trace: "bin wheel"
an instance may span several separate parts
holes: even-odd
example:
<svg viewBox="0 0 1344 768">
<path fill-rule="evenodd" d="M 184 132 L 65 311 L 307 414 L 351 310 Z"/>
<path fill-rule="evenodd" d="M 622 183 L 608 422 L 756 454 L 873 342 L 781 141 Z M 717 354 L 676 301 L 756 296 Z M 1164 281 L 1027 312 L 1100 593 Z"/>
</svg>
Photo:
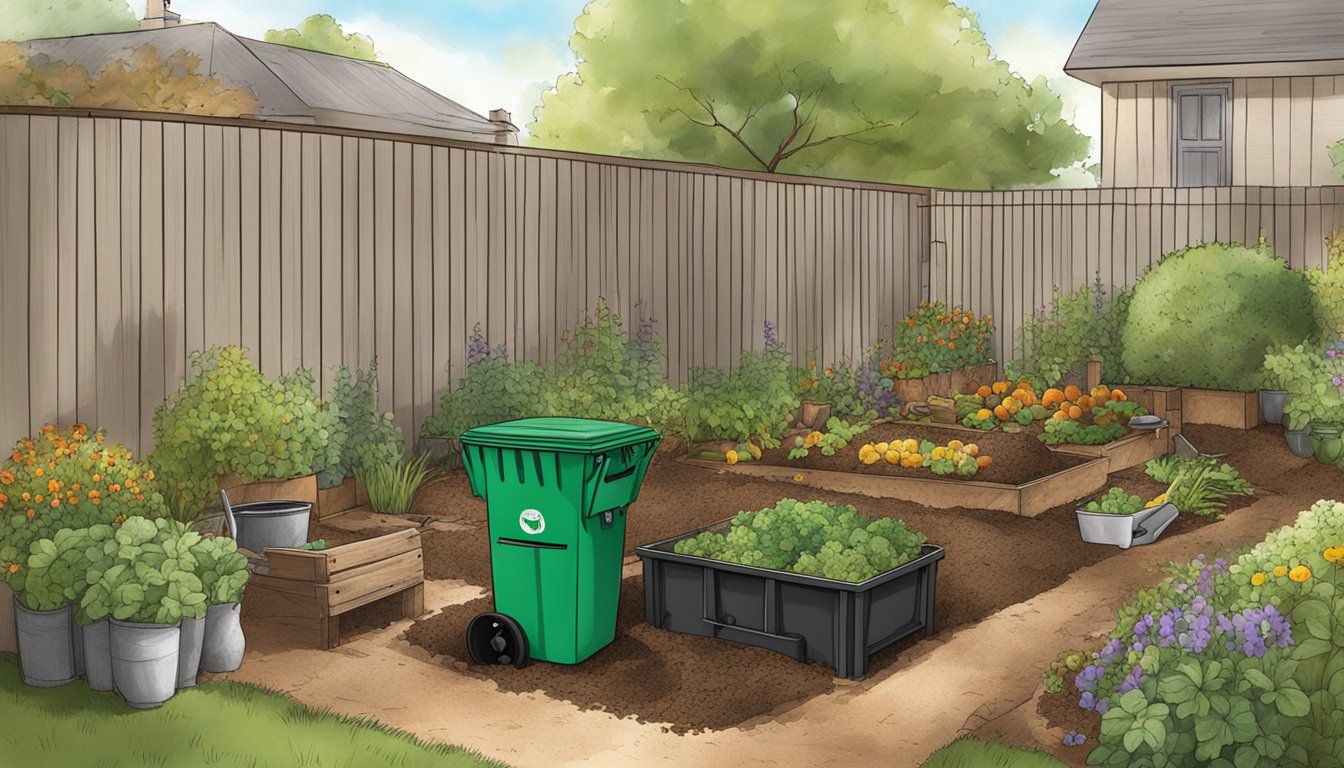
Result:
<svg viewBox="0 0 1344 768">
<path fill-rule="evenodd" d="M 525 633 L 515 620 L 505 614 L 488 612 L 476 616 L 470 623 L 467 630 L 467 644 L 472 660 L 481 665 L 512 665 L 521 668 L 529 661 L 529 644 Z"/>
</svg>

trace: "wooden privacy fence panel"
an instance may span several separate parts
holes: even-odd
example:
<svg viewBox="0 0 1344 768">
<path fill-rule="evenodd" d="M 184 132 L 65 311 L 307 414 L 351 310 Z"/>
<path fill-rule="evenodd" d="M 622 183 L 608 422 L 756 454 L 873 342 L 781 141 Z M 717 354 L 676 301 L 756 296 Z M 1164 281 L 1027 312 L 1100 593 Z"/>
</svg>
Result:
<svg viewBox="0 0 1344 768">
<path fill-rule="evenodd" d="M 999 360 L 1011 359 L 1023 318 L 1050 302 L 1054 286 L 1070 291 L 1099 277 L 1108 287 L 1133 283 L 1161 254 L 1206 241 L 1255 243 L 1262 233 L 1278 255 L 1297 268 L 1325 264 L 1324 236 L 1344 225 L 1344 187 L 1238 187 L 1230 188 L 1146 188 L 975 192 L 935 191 L 931 197 L 931 297 L 993 314 L 996 322 L 996 353 Z"/>
<path fill-rule="evenodd" d="M 923 190 L 731 172 L 702 167 L 317 129 L 285 129 L 247 121 L 9 109 L 0 114 L 0 436 L 5 445 L 48 421 L 91 423 L 142 452 L 150 449 L 152 411 L 184 378 L 189 352 L 216 344 L 244 344 L 269 376 L 310 366 L 325 392 L 339 363 L 364 366 L 377 354 L 383 407 L 392 409 L 410 441 L 446 386 L 464 371 L 467 340 L 475 323 L 516 356 L 545 361 L 553 355 L 562 329 L 574 326 L 602 295 L 632 325 L 640 313 L 654 318 L 665 339 L 669 376 L 680 381 L 694 365 L 731 366 L 740 348 L 760 348 L 762 323 L 772 319 L 796 352 L 826 358 L 859 352 L 919 299 L 927 195 Z"/>
</svg>

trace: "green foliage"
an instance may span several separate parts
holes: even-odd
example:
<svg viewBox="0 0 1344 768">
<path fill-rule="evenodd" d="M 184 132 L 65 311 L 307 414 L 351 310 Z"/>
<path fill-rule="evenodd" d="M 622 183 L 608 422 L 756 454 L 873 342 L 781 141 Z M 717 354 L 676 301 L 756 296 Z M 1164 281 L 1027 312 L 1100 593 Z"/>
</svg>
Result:
<svg viewBox="0 0 1344 768">
<path fill-rule="evenodd" d="M 304 19 L 298 28 L 270 29 L 264 35 L 265 42 L 333 54 L 366 61 L 378 62 L 373 40 L 368 36 L 356 33 L 346 33 L 340 23 L 329 14 L 313 14 Z"/>
<path fill-rule="evenodd" d="M 309 551 L 323 551 L 329 548 L 328 547 L 324 539 L 319 539 L 305 543 L 302 548 L 303 549 Z"/>
<path fill-rule="evenodd" d="M 1065 764 L 1053 757 L 1040 751 L 1017 748 L 968 736 L 961 736 L 931 755 L 921 768 L 1065 768 Z"/>
<path fill-rule="evenodd" d="M 565 331 L 555 358 L 547 369 L 543 397 L 546 412 L 551 415 L 599 419 L 644 424 L 664 433 L 680 422 L 685 403 L 684 394 L 666 384 L 662 374 L 664 341 L 654 334 L 652 320 L 640 319 L 636 334 L 627 337 L 620 316 L 608 307 L 604 298 L 599 298 L 595 313 L 571 333 Z"/>
<path fill-rule="evenodd" d="M 1095 424 L 1085 426 L 1072 419 L 1052 419 L 1045 420 L 1043 431 L 1038 437 L 1046 445 L 1072 444 L 1077 445 L 1102 445 L 1107 444 L 1124 436 L 1126 432 L 1125 426 L 1119 422 L 1112 422 L 1104 426 Z"/>
<path fill-rule="evenodd" d="M 833 414 L 848 416 L 863 415 L 869 408 L 859 387 L 858 375 L 859 370 L 847 356 L 818 371 L 816 359 L 810 361 L 807 369 L 797 371 L 796 395 L 803 401 L 831 403 Z"/>
<path fill-rule="evenodd" d="M 1273 344 L 1295 343 L 1314 334 L 1310 291 L 1305 277 L 1274 256 L 1269 247 L 1213 243 L 1167 254 L 1137 282 L 1122 334 L 1123 362 L 1134 383 L 1245 391 L 1258 390 L 1260 370 L 1266 349 Z"/>
<path fill-rule="evenodd" d="M 128 515 L 167 516 L 167 508 L 156 488 L 155 474 L 134 460 L 130 450 L 120 444 L 108 444 L 102 432 L 90 434 L 82 423 L 72 427 L 59 429 L 47 424 L 36 436 L 16 441 L 13 451 L 0 466 L 0 578 L 19 594 L 25 591 L 32 543 L 45 539 L 54 539 L 60 529 L 77 529 L 101 523 L 109 524 Z"/>
<path fill-rule="evenodd" d="M 576 73 L 562 77 L 544 97 L 529 130 L 533 143 L 552 148 L 675 160 L 773 172 L 967 188 L 996 188 L 1052 182 L 1051 169 L 1072 165 L 1086 154 L 1089 141 L 1062 117 L 1062 102 L 1041 77 L 1029 84 L 994 57 L 973 12 L 942 0 L 913 0 L 898 4 L 843 0 L 824 3 L 738 3 L 725 0 L 609 0 L 588 5 L 577 21 L 571 45 L 579 64 Z"/>
<path fill-rule="evenodd" d="M 19 41 L 46 38 L 129 31 L 139 28 L 138 20 L 125 0 L 63 0 L 59 3 L 48 0 L 3 0 L 0 4 L 0 28 L 3 39 Z"/>
<path fill-rule="evenodd" d="M 1141 497 L 1130 494 L 1120 487 L 1112 487 L 1099 499 L 1089 501 L 1083 508 L 1086 512 L 1117 515 L 1132 515 L 1144 508 L 1144 503 Z"/>
<path fill-rule="evenodd" d="M 1144 467 L 1147 475 L 1158 482 L 1170 484 L 1166 501 L 1172 503 L 1183 513 L 1193 514 L 1210 521 L 1222 519 L 1228 496 L 1239 495 L 1249 496 L 1255 492 L 1253 488 L 1231 465 L 1203 456 L 1188 459 L 1172 454 L 1149 460 Z"/>
<path fill-rule="evenodd" d="M 80 611 L 85 622 L 93 622 L 109 616 L 117 620 L 140 623 L 175 624 L 183 618 L 199 618 L 205 615 L 207 600 L 195 553 L 203 538 L 182 523 L 167 519 L 151 520 L 133 516 L 117 526 L 112 538 L 104 544 L 104 552 L 110 554 L 110 564 L 100 571 L 90 569 L 86 577 L 89 585 L 80 600 Z"/>
<path fill-rule="evenodd" d="M 1056 658 L 1047 668 L 1043 674 L 1043 679 L 1047 692 L 1055 695 L 1063 689 L 1063 676 L 1065 672 L 1077 673 L 1086 665 L 1088 658 L 1087 654 L 1081 651 L 1073 650 L 1066 650 L 1059 653 Z"/>
<path fill-rule="evenodd" d="M 368 465 L 357 470 L 359 479 L 366 487 L 370 503 L 374 510 L 382 514 L 404 514 L 410 511 L 417 491 L 430 473 L 426 467 L 429 458 L 426 454 L 407 462 Z"/>
<path fill-rule="evenodd" d="M 80 683 L 47 689 L 22 684 L 17 656 L 0 652 L 0 722 L 6 723 L 4 763 L 11 766 L 247 766 L 251 768 L 310 768 L 390 766 L 401 768 L 501 768 L 505 765 L 460 747 L 426 742 L 366 718 L 354 718 L 308 708 L 288 696 L 238 682 L 216 680 L 178 691 L 164 706 L 151 710 L 132 710 L 116 692 L 96 693 Z M 183 738 L 165 737 L 173 733 L 191 734 Z"/>
<path fill-rule="evenodd" d="M 869 412 L 864 420 L 850 422 L 838 417 L 830 417 L 826 423 L 826 431 L 810 445 L 807 437 L 801 436 L 795 437 L 794 447 L 789 451 L 788 458 L 794 460 L 808 457 L 811 447 L 817 447 L 822 455 L 833 456 L 848 445 L 858 436 L 872 428 L 871 420 L 876 417 L 875 413 Z"/>
<path fill-rule="evenodd" d="M 192 521 L 213 495 L 218 478 L 235 472 L 244 482 L 291 478 L 325 470 L 340 463 L 342 446 L 334 448 L 338 417 L 316 397 L 312 372 L 300 368 L 294 375 L 268 380 L 239 346 L 229 346 L 193 353 L 188 380 L 154 414 L 155 449 L 148 462 L 162 473 L 169 505 L 177 519 Z"/>
<path fill-rule="evenodd" d="M 225 605 L 240 602 L 251 573 L 247 569 L 247 558 L 238 551 L 237 542 L 228 536 L 203 537 L 189 548 L 191 555 L 195 560 L 195 572 L 200 579 L 208 605 Z"/>
<path fill-rule="evenodd" d="M 529 361 L 514 361 L 509 358 L 505 346 L 489 347 L 479 323 L 474 327 L 468 351 L 468 364 L 464 375 L 454 388 L 441 394 L 439 410 L 421 426 L 423 435 L 455 438 L 474 427 L 521 418 L 547 415 L 543 401 L 545 371 L 540 365 Z"/>
<path fill-rule="evenodd" d="M 728 439 L 736 441 L 759 440 L 767 447 L 779 446 L 779 437 L 788 427 L 800 403 L 794 389 L 790 354 L 785 344 L 776 337 L 774 325 L 766 321 L 764 350 L 757 352 L 745 350 L 740 355 L 738 366 L 730 371 L 702 367 L 692 371 L 687 391 L 686 432 L 691 443 L 717 439 Z"/>
<path fill-rule="evenodd" d="M 57 532 L 54 537 L 41 539 L 31 544 L 26 585 L 22 597 L 23 602 L 29 610 L 50 611 L 74 602 L 79 596 L 84 586 L 85 570 L 83 566 L 86 541 L 74 530 L 65 528 Z"/>
<path fill-rule="evenodd" d="M 1087 361 L 1094 356 L 1103 359 L 1103 380 L 1119 384 L 1128 380 L 1128 372 L 1124 369 L 1121 333 L 1127 317 L 1133 289 L 1127 286 L 1108 291 L 1098 272 L 1094 283 L 1066 293 L 1055 287 L 1051 303 L 1024 319 L 1019 335 L 1015 358 L 1004 365 L 1006 378 L 1013 381 L 1028 379 L 1038 391 L 1056 385 L 1068 374 L 1081 375 Z"/>
<path fill-rule="evenodd" d="M 879 361 L 880 372 L 894 379 L 917 379 L 936 373 L 969 368 L 989 362 L 991 358 L 990 344 L 994 326 L 991 315 L 978 316 L 962 307 L 948 307 L 945 303 L 922 301 L 895 329 L 889 347 L 880 341 L 877 346 L 884 352 Z"/>
<path fill-rule="evenodd" d="M 1326 267 L 1317 266 L 1305 273 L 1312 293 L 1313 306 L 1318 332 L 1323 339 L 1331 340 L 1344 338 L 1344 230 L 1336 230 L 1324 239 L 1327 253 Z"/>
<path fill-rule="evenodd" d="M 328 456 L 336 451 L 335 459 L 329 459 L 327 468 L 318 477 L 320 487 L 331 487 L 338 484 L 345 478 L 353 476 L 357 469 L 366 464 L 383 464 L 399 462 L 402 458 L 403 432 L 393 421 L 394 415 L 390 412 L 380 412 L 378 405 L 378 370 L 376 356 L 370 363 L 367 371 L 356 370 L 353 376 L 346 365 L 342 364 L 334 382 L 328 408 L 337 419 L 328 444 Z"/>
<path fill-rule="evenodd" d="M 974 412 L 970 413 L 963 417 L 961 421 L 962 425 L 971 428 L 987 431 L 995 429 L 999 426 L 1000 422 L 991 412 L 989 416 L 985 418 L 980 418 L 978 414 L 980 409 L 979 408 Z M 1019 414 L 1023 412 L 1019 410 Z"/>
<path fill-rule="evenodd" d="M 1309 341 L 1294 345 L 1282 344 L 1271 347 L 1263 362 L 1264 371 L 1268 381 L 1288 393 L 1284 408 L 1288 429 L 1300 430 L 1311 424 L 1335 424 L 1344 422 L 1344 388 L 1340 384 L 1344 379 L 1344 340 L 1322 344 Z"/>
<path fill-rule="evenodd" d="M 756 511 L 739 512 L 732 520 L 726 533 L 708 531 L 678 542 L 674 547 L 677 553 L 765 568 L 854 582 L 861 582 L 919 557 L 925 538 L 922 534 L 909 531 L 903 522 L 889 518 L 868 519 L 849 505 L 831 505 L 821 501 L 802 502 L 784 498 L 776 506 Z"/>
</svg>

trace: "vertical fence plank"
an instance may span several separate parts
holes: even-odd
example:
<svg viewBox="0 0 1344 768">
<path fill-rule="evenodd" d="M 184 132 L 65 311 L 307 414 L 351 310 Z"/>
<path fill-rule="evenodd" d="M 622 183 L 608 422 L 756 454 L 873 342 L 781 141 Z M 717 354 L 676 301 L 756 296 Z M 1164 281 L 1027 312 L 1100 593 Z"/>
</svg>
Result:
<svg viewBox="0 0 1344 768">
<path fill-rule="evenodd" d="M 139 407 L 140 417 L 137 451 L 142 455 L 153 448 L 152 418 L 155 410 L 168 394 L 165 389 L 164 326 L 164 285 L 163 136 L 162 125 L 154 120 L 142 123 L 141 140 L 140 209 L 140 250 L 141 282 L 140 303 L 138 308 L 140 332 L 139 355 Z"/>
<path fill-rule="evenodd" d="M 57 118 L 35 115 L 31 120 L 27 151 L 28 205 L 26 256 L 28 264 L 28 346 L 26 372 L 30 391 L 29 420 L 32 426 L 56 421 L 58 409 L 57 387 L 60 376 L 57 353 L 58 314 L 69 300 L 63 301 L 59 283 L 57 251 L 58 238 L 57 225 L 58 188 L 57 161 Z"/>
<path fill-rule="evenodd" d="M 6 394 L 0 398 L 0 427 L 3 431 L 3 443 L 7 448 L 15 440 L 31 433 L 30 414 L 30 392 L 27 365 L 30 352 L 29 257 L 27 244 L 30 194 L 28 177 L 30 117 L 26 115 L 0 115 L 0 228 L 5 234 L 0 240 L 0 272 L 5 276 L 0 282 L 0 317 L 4 330 L 0 335 L 0 357 L 15 364 L 0 365 L 0 390 Z"/>
</svg>

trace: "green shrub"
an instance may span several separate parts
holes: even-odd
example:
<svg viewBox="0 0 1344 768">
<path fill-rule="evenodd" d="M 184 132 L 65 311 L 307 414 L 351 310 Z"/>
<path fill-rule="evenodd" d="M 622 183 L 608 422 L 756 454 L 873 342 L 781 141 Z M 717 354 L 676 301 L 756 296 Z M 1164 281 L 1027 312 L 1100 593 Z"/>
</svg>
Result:
<svg viewBox="0 0 1344 768">
<path fill-rule="evenodd" d="M 106 551 L 111 554 L 110 565 L 100 572 L 91 571 L 86 575 L 89 586 L 80 599 L 81 614 L 89 622 L 109 617 L 122 621 L 163 624 L 174 624 L 184 618 L 200 618 L 206 614 L 207 598 L 201 578 L 196 574 L 197 562 L 193 553 L 203 537 L 177 521 L 162 519 L 152 521 L 141 517 L 132 517 L 117 526 Z"/>
<path fill-rule="evenodd" d="M 795 393 L 801 401 L 823 402 L 831 404 L 833 415 L 860 416 L 870 409 L 860 388 L 859 376 L 860 370 L 847 356 L 819 370 L 815 359 L 810 360 L 808 367 L 797 371 Z"/>
<path fill-rule="evenodd" d="M 473 427 L 521 418 L 547 415 L 543 397 L 545 386 L 545 370 L 539 365 L 529 361 L 514 361 L 509 358 L 505 346 L 489 347 L 478 322 L 470 339 L 466 372 L 453 389 L 443 391 L 438 411 L 423 423 L 421 433 L 426 436 L 456 438 Z"/>
<path fill-rule="evenodd" d="M 1305 278 L 1274 256 L 1268 247 L 1219 244 L 1200 245 L 1167 255 L 1137 282 L 1122 335 L 1123 361 L 1133 383 L 1251 391 L 1257 389 L 1265 350 L 1272 344 L 1295 343 L 1314 334 L 1310 291 Z"/>
<path fill-rule="evenodd" d="M 190 553 L 196 562 L 194 571 L 200 580 L 209 605 L 225 605 L 240 602 L 251 573 L 247 569 L 247 558 L 238 552 L 237 543 L 234 539 L 222 536 L 201 537 L 190 549 Z"/>
<path fill-rule="evenodd" d="M 1344 230 L 1337 230 L 1326 237 L 1327 263 L 1325 268 L 1315 267 L 1305 273 L 1311 289 L 1315 318 L 1318 330 L 1324 340 L 1330 341 L 1344 338 Z"/>
<path fill-rule="evenodd" d="M 1072 292 L 1065 293 L 1055 288 L 1051 303 L 1024 319 L 1018 338 L 1016 357 L 1005 365 L 1005 378 L 1014 381 L 1027 379 L 1039 390 L 1056 385 L 1068 374 L 1081 375 L 1087 361 L 1097 355 L 1103 360 L 1103 380 L 1114 384 L 1127 382 L 1129 377 L 1124 365 L 1121 333 L 1128 315 L 1133 288 L 1126 286 L 1108 292 L 1098 273 L 1094 285 L 1084 285 Z"/>
<path fill-rule="evenodd" d="M 370 504 L 378 513 L 402 515 L 410 511 L 416 493 L 429 474 L 427 469 L 428 455 L 422 455 L 406 463 L 374 464 L 364 466 L 358 470 L 359 479 L 366 487 Z"/>
<path fill-rule="evenodd" d="M 778 339 L 774 324 L 766 320 L 764 332 L 765 348 L 760 352 L 742 351 L 737 367 L 730 371 L 702 367 L 692 371 L 687 391 L 686 431 L 689 442 L 724 439 L 740 442 L 759 440 L 767 447 L 778 447 L 780 437 L 790 424 L 800 402 L 794 388 L 791 356 L 786 346 Z"/>
<path fill-rule="evenodd" d="M 376 356 L 370 363 L 367 371 L 357 369 L 353 375 L 344 363 L 338 370 L 329 401 L 329 409 L 336 418 L 332 441 L 340 443 L 339 460 L 318 475 L 319 487 L 331 487 L 354 475 L 357 469 L 365 464 L 382 464 L 399 462 L 403 453 L 403 432 L 395 423 L 391 412 L 380 412 L 378 405 L 378 370 Z"/>
<path fill-rule="evenodd" d="M 909 531 L 902 521 L 886 518 L 868 519 L 850 505 L 833 505 L 820 501 L 801 502 L 793 499 L 783 499 L 776 506 L 756 511 L 742 511 L 733 518 L 725 534 L 709 530 L 675 544 L 675 552 L 711 559 L 853 582 L 860 582 L 917 558 L 926 539 L 923 534 Z"/>
<path fill-rule="evenodd" d="M 294 375 L 268 380 L 239 346 L 216 347 L 192 354 L 190 373 L 184 385 L 156 410 L 154 417 L 155 449 L 148 461 L 161 474 L 168 503 L 177 519 L 192 520 L 215 494 L 215 484 L 219 477 L 235 473 L 244 482 L 301 476 L 340 465 L 344 442 L 337 437 L 337 414 L 323 407 L 315 392 L 312 372 L 300 368 Z"/>
<path fill-rule="evenodd" d="M 1310 424 L 1336 424 L 1344 422 L 1344 340 L 1326 343 L 1306 342 L 1290 346 L 1285 344 L 1272 347 L 1264 359 L 1264 370 L 1268 381 L 1287 392 L 1285 407 L 1288 429 L 1303 429 Z"/>
<path fill-rule="evenodd" d="M 547 369 L 543 398 L 546 411 L 550 415 L 600 419 L 645 424 L 663 433 L 681 422 L 685 399 L 681 392 L 667 385 L 662 375 L 664 341 L 655 335 L 652 321 L 640 318 L 636 334 L 627 338 L 621 317 L 607 306 L 605 299 L 600 298 L 595 313 L 571 333 L 565 331 L 555 358 Z"/>
</svg>

